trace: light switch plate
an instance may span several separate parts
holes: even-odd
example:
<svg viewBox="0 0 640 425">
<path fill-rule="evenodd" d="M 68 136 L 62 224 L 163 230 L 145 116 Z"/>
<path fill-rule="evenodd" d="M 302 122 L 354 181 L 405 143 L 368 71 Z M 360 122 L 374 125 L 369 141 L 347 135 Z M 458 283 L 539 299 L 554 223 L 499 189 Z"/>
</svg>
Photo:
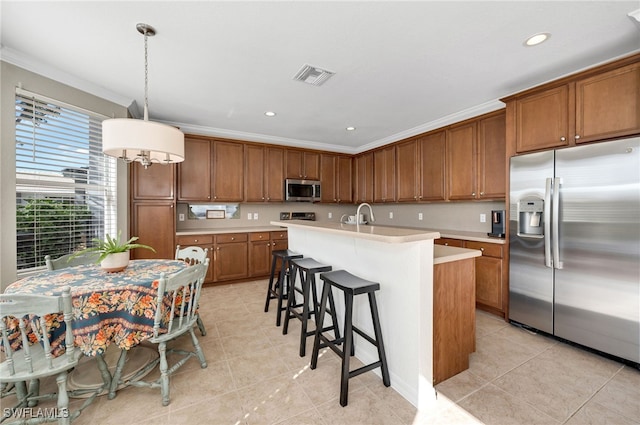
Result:
<svg viewBox="0 0 640 425">
<path fill-rule="evenodd" d="M 389 219 L 393 219 L 394 214 L 393 212 L 389 212 Z"/>
<path fill-rule="evenodd" d="M 181 222 L 185 220 L 185 215 L 182 213 L 180 213 L 179 216 L 179 221 L 181 221 Z"/>
<path fill-rule="evenodd" d="M 247 213 L 247 218 L 248 220 L 252 220 L 252 213 L 248 212 L 250 213 Z"/>
<path fill-rule="evenodd" d="M 328 212 L 328 219 L 331 219 L 332 217 L 332 212 Z"/>
<path fill-rule="evenodd" d="M 481 223 L 485 223 L 486 221 L 486 214 L 480 214 L 480 221 Z"/>
<path fill-rule="evenodd" d="M 253 218 L 254 220 L 258 220 L 259 216 L 260 215 L 256 212 L 254 213 L 253 214 Z"/>
<path fill-rule="evenodd" d="M 418 214 L 418 220 L 423 220 L 423 213 L 421 212 L 419 213 Z"/>
</svg>

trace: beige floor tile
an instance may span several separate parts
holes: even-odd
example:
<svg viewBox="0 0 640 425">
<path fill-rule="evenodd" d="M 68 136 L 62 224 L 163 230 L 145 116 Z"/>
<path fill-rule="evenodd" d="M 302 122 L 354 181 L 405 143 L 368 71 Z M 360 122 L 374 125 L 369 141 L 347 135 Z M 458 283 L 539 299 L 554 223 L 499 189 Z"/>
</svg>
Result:
<svg viewBox="0 0 640 425">
<path fill-rule="evenodd" d="M 635 421 L 640 424 L 640 370 L 625 366 L 593 397 L 589 403 L 596 403 Z"/>
<path fill-rule="evenodd" d="M 134 424 L 142 421 L 164 416 L 169 413 L 169 406 L 162 406 L 160 391 L 161 390 L 143 387 L 129 387 L 118 391 L 114 399 L 110 400 L 105 396 L 100 396 L 91 410 L 95 413 L 91 416 L 87 415 L 81 415 L 78 421 L 74 421 L 74 425 L 83 424 L 120 425 L 124 423 L 129 424 Z"/>
<path fill-rule="evenodd" d="M 481 337 L 476 339 L 476 352 L 470 355 L 470 365 L 469 370 L 476 375 L 485 380 L 489 381 L 509 371 L 534 357 L 538 352 L 525 345 L 518 344 L 508 338 L 494 334 Z"/>
<path fill-rule="evenodd" d="M 298 373 L 296 379 L 302 386 L 304 390 L 315 405 L 318 406 L 328 401 L 339 397 L 340 393 L 341 363 L 337 355 L 336 358 L 331 358 L 319 359 L 316 369 L 307 368 Z M 355 379 L 349 379 L 349 393 L 363 387 L 362 382 Z"/>
<path fill-rule="evenodd" d="M 242 405 L 246 422 L 251 425 L 258 424 L 273 424 L 293 417 L 312 408 L 313 404 L 297 381 L 293 379 L 291 373 L 289 372 L 280 376 L 263 381 L 245 388 L 240 393 L 242 400 Z"/>
<path fill-rule="evenodd" d="M 329 423 L 324 420 L 322 415 L 314 408 L 309 410 L 290 418 L 277 423 L 277 425 L 329 425 Z"/>
<path fill-rule="evenodd" d="M 232 376 L 237 388 L 242 388 L 260 381 L 280 375 L 288 371 L 288 369 L 286 365 L 279 356 L 276 347 L 270 347 L 265 349 L 256 351 L 248 351 L 239 356 L 230 358 L 228 361 Z"/>
<path fill-rule="evenodd" d="M 597 403 L 589 402 L 583 407 L 564 424 L 569 425 L 600 425 L 604 424 L 621 425 L 638 425 L 640 421 L 630 419 L 604 406 Z"/>
<path fill-rule="evenodd" d="M 271 347 L 272 345 L 269 338 L 265 336 L 263 332 L 259 329 L 254 329 L 253 331 L 242 334 L 233 335 L 221 338 L 221 342 L 224 350 L 228 357 L 229 358 L 241 355 L 248 351 L 256 351 Z"/>
<path fill-rule="evenodd" d="M 533 353 L 540 353 L 559 343 L 559 342 L 550 337 L 538 334 L 514 325 L 508 325 L 496 331 L 492 336 L 497 336 L 504 337 L 518 344 L 527 346 Z"/>
<path fill-rule="evenodd" d="M 327 423 L 334 425 L 351 425 L 356 424 L 379 425 L 397 425 L 404 424 L 403 420 L 384 404 L 381 399 L 365 386 L 349 392 L 348 406 L 343 407 L 339 404 L 339 396 L 318 406 L 318 410 L 322 413 Z"/>
<path fill-rule="evenodd" d="M 170 384 L 170 393 L 171 401 L 170 405 L 174 410 L 198 402 L 203 402 L 211 398 L 236 390 L 235 384 L 232 377 L 228 361 L 223 360 L 218 362 L 212 362 L 204 369 L 199 369 L 173 375 Z M 157 389 L 158 400 L 160 400 L 160 389 Z"/>
<path fill-rule="evenodd" d="M 168 424 L 175 425 L 210 424 L 211 425 L 238 425 L 245 424 L 244 413 L 241 407 L 240 395 L 235 391 L 207 399 L 206 401 L 179 408 L 172 407 L 168 417 Z"/>
<path fill-rule="evenodd" d="M 497 316 L 480 310 L 476 310 L 476 338 L 481 337 L 490 334 L 499 330 L 510 325 L 501 318 Z"/>
<path fill-rule="evenodd" d="M 508 424 L 549 425 L 563 423 L 554 419 L 526 402 L 522 399 L 500 389 L 492 384 L 488 384 L 461 401 L 457 404 L 479 420 L 487 424 Z"/>
<path fill-rule="evenodd" d="M 377 396 L 388 409 L 392 411 L 406 424 L 412 424 L 415 419 L 418 412 L 417 408 L 414 406 L 391 387 L 385 387 L 381 379 L 374 375 L 377 380 L 377 385 L 367 385 L 367 388 Z M 366 375 L 371 373 L 369 371 Z"/>
<path fill-rule="evenodd" d="M 455 402 L 456 402 L 474 392 L 480 389 L 480 388 L 488 383 L 488 381 L 474 374 L 470 371 L 466 370 L 436 385 L 436 390 Z"/>
</svg>

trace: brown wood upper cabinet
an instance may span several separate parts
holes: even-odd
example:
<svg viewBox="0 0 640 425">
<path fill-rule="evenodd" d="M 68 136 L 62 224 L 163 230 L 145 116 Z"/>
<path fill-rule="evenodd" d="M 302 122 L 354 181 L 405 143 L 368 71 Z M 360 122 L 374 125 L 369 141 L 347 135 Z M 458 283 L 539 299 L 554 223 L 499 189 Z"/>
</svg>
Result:
<svg viewBox="0 0 640 425">
<path fill-rule="evenodd" d="M 397 200 L 401 202 L 432 201 L 445 200 L 445 131 L 436 131 L 402 143 L 398 144 L 396 148 L 397 170 Z"/>
<path fill-rule="evenodd" d="M 633 59 L 627 59 L 620 65 L 611 64 L 542 86 L 504 100 L 513 117 L 513 124 L 515 128 L 515 150 L 519 153 L 574 145 L 576 144 L 631 135 L 640 133 L 640 62 L 640 55 Z"/>
<path fill-rule="evenodd" d="M 173 200 L 175 196 L 175 186 L 176 164 L 151 166 L 146 169 L 138 162 L 134 162 L 130 164 L 131 181 L 131 192 L 133 200 Z"/>
<path fill-rule="evenodd" d="M 178 165 L 178 200 L 209 202 L 238 202 L 243 200 L 244 192 L 244 145 L 240 143 L 205 139 L 185 138 L 185 161 Z"/>
<path fill-rule="evenodd" d="M 448 200 L 501 199 L 505 196 L 506 161 L 505 120 L 504 110 L 498 112 L 484 115 L 476 119 L 452 126 L 447 131 L 446 149 L 448 184 Z"/>
<path fill-rule="evenodd" d="M 320 178 L 322 187 L 321 190 L 321 202 L 348 203 L 352 203 L 352 162 L 351 157 L 342 155 L 325 154 L 321 154 L 320 159 Z"/>
<path fill-rule="evenodd" d="M 245 185 L 245 191 L 244 198 L 246 202 L 284 202 L 284 148 L 247 145 L 245 148 L 245 163 L 244 167 Z"/>
<path fill-rule="evenodd" d="M 300 179 L 319 180 L 320 178 L 319 154 L 315 152 L 310 152 L 292 149 L 286 149 L 286 177 L 289 178 Z"/>
<path fill-rule="evenodd" d="M 374 202 L 396 202 L 396 195 L 395 191 L 396 187 L 396 145 L 391 145 L 377 150 L 373 152 L 374 168 Z"/>
<path fill-rule="evenodd" d="M 369 152 L 357 156 L 354 160 L 354 168 L 353 172 L 354 176 L 354 199 L 356 203 L 368 202 L 373 203 L 374 184 L 373 167 L 373 152 Z"/>
</svg>

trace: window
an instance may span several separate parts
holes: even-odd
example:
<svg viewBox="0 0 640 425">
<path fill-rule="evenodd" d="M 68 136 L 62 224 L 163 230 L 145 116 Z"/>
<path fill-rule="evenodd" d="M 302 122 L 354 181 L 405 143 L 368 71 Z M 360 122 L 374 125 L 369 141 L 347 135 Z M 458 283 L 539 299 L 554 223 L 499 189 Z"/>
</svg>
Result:
<svg viewBox="0 0 640 425">
<path fill-rule="evenodd" d="M 116 160 L 102 153 L 101 123 L 106 117 L 16 88 L 16 190 L 17 266 L 19 274 L 44 265 L 44 255 L 51 255 L 52 259 L 91 245 L 92 238 L 104 238 L 105 234 L 116 234 Z"/>
</svg>

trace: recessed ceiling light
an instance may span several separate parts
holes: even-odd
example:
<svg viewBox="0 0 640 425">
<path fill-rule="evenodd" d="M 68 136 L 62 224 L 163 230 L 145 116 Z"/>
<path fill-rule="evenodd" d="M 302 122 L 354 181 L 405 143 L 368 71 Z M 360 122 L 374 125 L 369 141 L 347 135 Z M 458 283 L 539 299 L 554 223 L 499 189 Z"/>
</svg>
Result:
<svg viewBox="0 0 640 425">
<path fill-rule="evenodd" d="M 355 127 L 351 126 L 345 128 L 347 129 L 345 130 L 350 131 L 355 131 L 356 129 Z"/>
<path fill-rule="evenodd" d="M 546 33 L 539 33 L 531 36 L 526 39 L 524 43 L 525 46 L 534 46 L 539 44 L 547 40 L 551 35 L 552 34 Z"/>
<path fill-rule="evenodd" d="M 276 116 L 276 113 L 271 111 L 268 111 L 263 114 L 268 117 L 272 117 Z"/>
</svg>

